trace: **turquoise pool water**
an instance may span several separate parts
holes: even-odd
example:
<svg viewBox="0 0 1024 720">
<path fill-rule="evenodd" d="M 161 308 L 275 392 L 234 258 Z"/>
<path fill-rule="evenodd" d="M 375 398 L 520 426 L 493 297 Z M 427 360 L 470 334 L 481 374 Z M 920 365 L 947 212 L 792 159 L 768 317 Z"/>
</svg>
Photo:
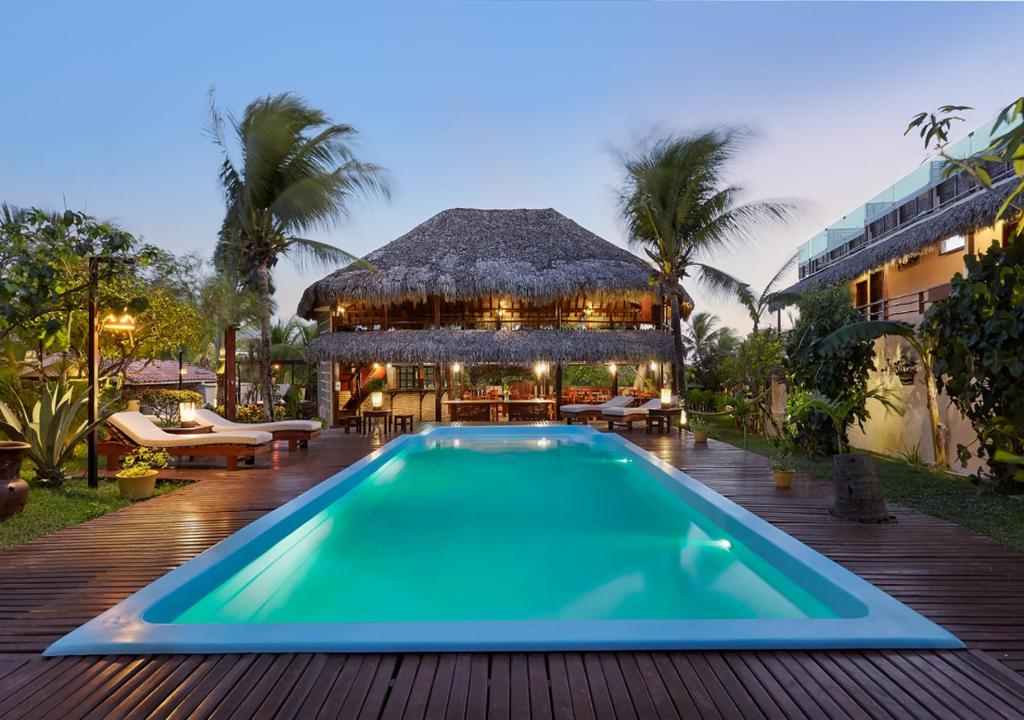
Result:
<svg viewBox="0 0 1024 720">
<path fill-rule="evenodd" d="M 408 444 L 374 472 L 172 618 L 158 620 L 178 624 L 311 623 L 568 620 L 821 619 L 838 617 L 828 605 L 705 517 L 616 445 L 529 439 Z"/>
</svg>

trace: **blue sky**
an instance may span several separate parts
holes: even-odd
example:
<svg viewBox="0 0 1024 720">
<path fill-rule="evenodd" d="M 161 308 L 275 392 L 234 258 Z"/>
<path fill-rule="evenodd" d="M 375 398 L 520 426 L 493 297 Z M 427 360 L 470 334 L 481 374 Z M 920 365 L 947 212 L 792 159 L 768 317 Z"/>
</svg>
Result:
<svg viewBox="0 0 1024 720">
<path fill-rule="evenodd" d="M 804 240 L 917 166 L 925 157 L 918 142 L 901 134 L 911 114 L 949 102 L 972 105 L 971 127 L 993 116 L 1019 89 L 1004 80 L 1018 61 L 1013 39 L 1024 31 L 1024 4 L 745 3 L 434 3 L 353 5 L 279 1 L 270 3 L 18 3 L 5 8 L 0 66 L 6 68 L 0 125 L 0 202 L 46 207 L 86 209 L 175 252 L 211 252 L 224 207 L 216 184 L 217 152 L 204 133 L 208 90 L 214 86 L 219 104 L 239 111 L 255 96 L 291 90 L 361 131 L 360 154 L 390 170 L 394 198 L 355 204 L 352 220 L 320 237 L 362 255 L 447 207 L 554 207 L 612 242 L 625 243 L 614 200 L 620 180 L 613 153 L 655 132 L 698 130 L 723 123 L 748 126 L 757 133 L 733 171 L 752 197 L 799 198 L 804 210 L 788 229 L 761 233 L 755 246 L 718 259 L 720 265 L 758 288 Z M 277 278 L 281 313 L 291 314 L 304 287 L 325 273 L 281 266 Z M 701 304 L 741 330 L 749 325 L 738 307 L 710 301 Z"/>
</svg>

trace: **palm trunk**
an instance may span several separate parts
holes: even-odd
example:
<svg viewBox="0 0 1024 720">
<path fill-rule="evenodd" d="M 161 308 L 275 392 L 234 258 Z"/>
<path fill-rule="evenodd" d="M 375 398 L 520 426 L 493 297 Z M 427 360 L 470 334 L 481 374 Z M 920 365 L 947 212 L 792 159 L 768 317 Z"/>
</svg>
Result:
<svg viewBox="0 0 1024 720">
<path fill-rule="evenodd" d="M 271 306 L 269 268 L 264 262 L 257 266 L 257 274 L 259 301 L 260 329 L 261 333 L 260 340 L 259 363 L 260 379 L 265 417 L 268 422 L 274 421 L 274 390 L 272 378 L 271 357 Z"/>
<path fill-rule="evenodd" d="M 673 346 L 675 365 L 677 376 L 677 385 L 680 395 L 680 403 L 685 413 L 688 409 L 687 404 L 687 388 L 685 350 L 683 345 L 679 296 L 678 291 L 670 291 L 671 320 L 670 318 L 673 341 Z"/>
<path fill-rule="evenodd" d="M 926 377 L 927 401 L 932 438 L 934 459 L 937 466 L 943 470 L 948 470 L 949 465 L 944 442 L 942 440 L 938 410 L 938 392 L 931 361 L 930 353 L 922 353 L 923 368 Z"/>
</svg>

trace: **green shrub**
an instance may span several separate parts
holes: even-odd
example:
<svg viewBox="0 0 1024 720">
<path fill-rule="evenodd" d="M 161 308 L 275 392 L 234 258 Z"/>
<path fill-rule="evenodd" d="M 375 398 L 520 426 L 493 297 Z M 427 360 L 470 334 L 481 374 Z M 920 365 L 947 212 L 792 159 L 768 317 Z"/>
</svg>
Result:
<svg viewBox="0 0 1024 720">
<path fill-rule="evenodd" d="M 797 302 L 800 316 L 789 336 L 786 346 L 785 367 L 790 395 L 786 411 L 794 428 L 795 440 L 809 453 L 834 454 L 847 444 L 846 425 L 837 436 L 830 417 L 813 404 L 795 405 L 793 399 L 802 397 L 802 393 L 817 393 L 842 403 L 849 397 L 860 397 L 866 392 L 869 373 L 874 365 L 874 341 L 852 343 L 830 354 L 824 354 L 819 343 L 839 328 L 864 319 L 854 307 L 849 291 L 844 285 L 805 292 Z M 868 417 L 862 402 L 851 407 L 851 422 L 862 422 Z"/>
<path fill-rule="evenodd" d="M 62 485 L 66 479 L 65 467 L 72 458 L 75 447 L 87 436 L 91 429 L 102 422 L 106 416 L 102 414 L 96 423 L 90 425 L 86 419 L 76 423 L 76 418 L 83 414 L 88 398 L 88 386 L 83 386 L 77 394 L 75 385 L 59 382 L 53 385 L 46 384 L 39 399 L 30 410 L 18 398 L 12 407 L 0 401 L 0 428 L 10 440 L 27 443 L 26 458 L 36 466 L 36 482 L 45 485 Z"/>
<path fill-rule="evenodd" d="M 161 421 L 169 423 L 178 419 L 179 413 L 179 405 L 183 403 L 192 403 L 199 407 L 203 405 L 203 399 L 200 393 L 189 390 L 151 389 L 142 392 L 139 398 L 140 404 L 149 408 Z"/>
<path fill-rule="evenodd" d="M 988 463 L 988 475 L 973 475 L 974 481 L 984 481 L 1001 491 L 1009 491 L 1015 488 L 1015 466 L 998 460 L 996 456 L 1000 451 L 1014 455 L 1024 454 L 1024 241 L 1019 234 L 1003 246 L 995 242 L 981 257 L 965 255 L 966 273 L 953 276 L 949 297 L 932 306 L 926 314 L 923 331 L 934 339 L 932 364 L 938 389 L 945 392 L 955 407 L 970 420 L 979 440 L 975 455 Z M 957 447 L 959 460 L 964 464 L 971 456 L 971 450 L 962 444 Z"/>
</svg>

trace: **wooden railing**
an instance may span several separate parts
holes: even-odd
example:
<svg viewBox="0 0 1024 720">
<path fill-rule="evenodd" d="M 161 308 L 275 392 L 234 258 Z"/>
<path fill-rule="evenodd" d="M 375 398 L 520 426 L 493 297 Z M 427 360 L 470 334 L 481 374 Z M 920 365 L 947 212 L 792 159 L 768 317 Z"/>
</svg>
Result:
<svg viewBox="0 0 1024 720">
<path fill-rule="evenodd" d="M 867 320 L 899 320 L 913 324 L 919 323 L 927 309 L 936 302 L 948 296 L 950 291 L 950 283 L 945 283 L 921 290 L 902 294 L 856 307 Z"/>
</svg>

